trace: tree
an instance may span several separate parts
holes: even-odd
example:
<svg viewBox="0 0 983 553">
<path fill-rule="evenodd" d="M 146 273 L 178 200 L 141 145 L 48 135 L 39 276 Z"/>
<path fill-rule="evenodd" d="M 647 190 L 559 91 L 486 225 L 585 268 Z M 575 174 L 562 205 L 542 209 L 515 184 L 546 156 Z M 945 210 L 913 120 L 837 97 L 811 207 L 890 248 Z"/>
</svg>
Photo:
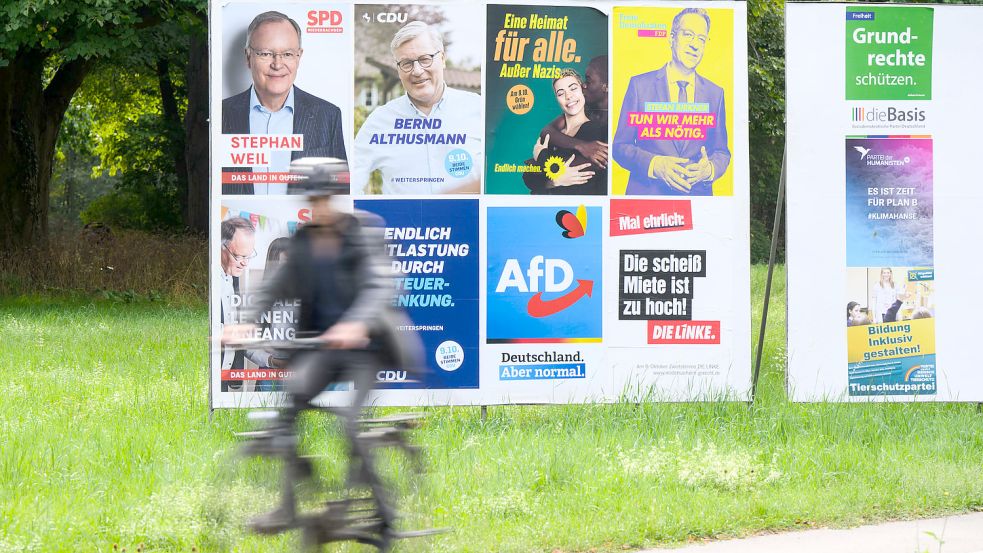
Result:
<svg viewBox="0 0 983 553">
<path fill-rule="evenodd" d="M 139 49 L 143 38 L 142 32 L 185 13 L 201 13 L 204 8 L 203 0 L 118 0 L 112 3 L 101 0 L 7 0 L 0 10 L 0 58 L 0 248 L 7 250 L 44 241 L 46 235 L 48 214 L 48 193 L 57 138 L 62 121 L 74 95 L 98 60 L 107 58 L 118 52 Z"/>
<path fill-rule="evenodd" d="M 784 39 L 784 2 L 780 0 L 762 0 L 748 3 L 748 30 L 750 109 L 750 171 L 751 203 L 751 257 L 753 262 L 766 262 L 768 259 L 785 138 L 785 62 Z"/>
<path fill-rule="evenodd" d="M 207 61 L 207 50 L 193 48 L 193 42 L 205 36 L 204 19 L 194 14 L 186 14 L 142 32 L 143 47 L 136 51 L 122 51 L 98 61 L 76 94 L 62 133 L 87 129 L 74 123 L 81 116 L 90 122 L 85 138 L 98 158 L 92 170 L 98 178 L 117 177 L 114 190 L 94 204 L 83 215 L 83 219 L 145 230 L 173 230 L 188 228 L 202 232 L 207 230 L 208 180 L 207 167 L 207 114 L 195 118 L 188 108 L 200 109 L 204 102 L 189 102 L 189 94 L 197 88 L 205 90 L 196 92 L 207 98 L 207 71 L 191 70 L 191 66 L 202 67 Z M 196 156 L 195 145 L 205 151 L 196 158 L 206 170 L 194 175 L 189 153 Z"/>
</svg>

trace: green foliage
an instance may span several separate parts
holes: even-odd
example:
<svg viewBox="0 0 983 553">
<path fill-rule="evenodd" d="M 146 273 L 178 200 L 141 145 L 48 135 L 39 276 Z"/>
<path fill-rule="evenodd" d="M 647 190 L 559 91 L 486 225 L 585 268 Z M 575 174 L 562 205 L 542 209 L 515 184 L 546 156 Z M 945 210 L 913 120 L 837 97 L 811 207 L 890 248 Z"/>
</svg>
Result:
<svg viewBox="0 0 983 553">
<path fill-rule="evenodd" d="M 422 513 L 418 526 L 453 527 L 452 533 L 398 543 L 397 551 L 484 552 L 616 551 L 816 526 L 845 526 L 880 520 L 956 513 L 983 508 L 983 480 L 979 479 L 983 444 L 983 425 L 974 405 L 925 403 L 791 404 L 785 396 L 784 274 L 779 270 L 775 281 L 762 376 L 757 403 L 631 403 L 542 406 L 491 406 L 485 420 L 474 407 L 433 407 L 414 437 L 425 449 L 429 476 L 423 484 L 401 488 L 401 512 Z M 113 547 L 149 551 L 286 551 L 294 549 L 300 536 L 257 537 L 242 531 L 245 518 L 272 507 L 279 490 L 279 462 L 238 458 L 233 433 L 251 428 L 242 410 L 220 410 L 210 419 L 207 406 L 208 313 L 203 299 L 190 308 L 155 301 L 143 291 L 127 286 L 95 303 L 24 298 L 0 303 L 0 376 L 6 384 L 0 408 L 0 478 L 5 494 L 0 506 L 1 551 L 113 551 Z M 345 446 L 324 416 L 303 419 L 304 443 L 329 486 L 345 476 Z M 765 270 L 757 266 L 752 275 L 754 314 L 760 318 Z M 400 469 L 399 460 L 383 456 L 380 465 Z M 337 551 L 369 551 L 355 546 L 340 546 Z"/>
<path fill-rule="evenodd" d="M 759 0 L 748 4 L 750 143 L 751 231 L 751 262 L 767 262 L 769 253 L 785 137 L 785 63 L 784 40 L 784 3 L 780 0 Z M 784 259 L 784 248 L 779 249 L 779 260 Z"/>
<path fill-rule="evenodd" d="M 59 135 L 49 196 L 50 213 L 49 222 L 53 228 L 57 229 L 77 227 L 80 219 L 80 213 L 96 198 L 109 192 L 119 179 L 107 175 L 102 178 L 94 179 L 92 175 L 93 168 L 99 164 L 99 159 L 95 153 L 92 130 L 93 123 L 90 112 L 74 103 L 68 110 Z"/>
<path fill-rule="evenodd" d="M 164 3 L 157 0 L 6 0 L 0 7 L 0 66 L 4 66 L 21 54 L 30 51 L 59 54 L 61 63 L 78 59 L 96 59 L 109 57 L 120 52 L 137 52 L 147 46 L 140 31 L 164 21 L 186 18 L 188 12 L 205 11 L 205 0 L 170 0 Z"/>
<path fill-rule="evenodd" d="M 181 214 L 178 208 L 178 201 L 172 194 L 153 187 L 145 187 L 134 190 L 125 189 L 112 191 L 92 201 L 80 214 L 81 224 L 103 223 L 115 228 L 155 231 L 173 230 L 181 227 Z"/>
<path fill-rule="evenodd" d="M 91 130 L 92 142 L 91 149 L 99 158 L 99 164 L 93 168 L 93 175 L 97 177 L 105 173 L 112 175 L 119 173 L 160 171 L 171 172 L 164 165 L 168 161 L 161 158 L 173 154 L 175 134 L 182 132 L 162 119 L 161 99 L 156 76 L 150 67 L 124 67 L 106 64 L 95 71 L 89 76 L 73 103 L 83 107 L 92 121 Z"/>
<path fill-rule="evenodd" d="M 370 194 L 382 194 L 382 175 L 380 170 L 376 169 L 369 175 L 368 192 Z M 355 107 L 354 114 L 355 124 L 354 128 L 356 133 L 364 123 L 370 111 L 364 106 L 359 105 Z"/>
<path fill-rule="evenodd" d="M 98 190 L 101 194 L 91 194 L 74 202 L 75 210 L 66 210 L 65 217 L 74 216 L 83 223 L 101 222 L 120 228 L 147 230 L 176 230 L 182 228 L 181 197 L 183 185 L 176 172 L 175 161 L 184 149 L 184 129 L 180 123 L 187 105 L 184 71 L 187 62 L 188 36 L 184 25 L 171 21 L 144 32 L 145 47 L 132 51 L 120 51 L 100 63 L 87 77 L 67 113 L 60 137 L 51 192 L 53 202 L 66 194 L 81 189 Z M 173 86 L 177 114 L 169 120 L 163 112 L 158 62 L 165 60 L 166 76 Z M 86 180 L 78 174 L 78 164 L 89 160 L 90 176 Z M 69 194 L 63 203 L 71 204 Z M 88 154 L 71 156 L 71 152 Z"/>
</svg>

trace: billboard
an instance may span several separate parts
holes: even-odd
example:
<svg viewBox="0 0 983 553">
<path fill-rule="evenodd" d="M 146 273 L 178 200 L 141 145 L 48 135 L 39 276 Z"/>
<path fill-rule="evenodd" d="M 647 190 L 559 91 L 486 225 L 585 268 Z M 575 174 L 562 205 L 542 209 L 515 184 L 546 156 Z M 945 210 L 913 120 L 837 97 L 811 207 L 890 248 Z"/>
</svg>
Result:
<svg viewBox="0 0 983 553">
<path fill-rule="evenodd" d="M 432 4 L 212 1 L 210 10 L 212 163 L 210 324 L 212 337 L 240 320 L 282 258 L 279 248 L 313 219 L 300 173 L 318 167 L 332 187 L 351 193 L 334 199 L 343 210 L 362 210 L 379 218 L 394 289 L 392 303 L 408 315 L 392 330 L 420 335 L 428 371 L 418 378 L 399 367 L 379 366 L 371 403 L 378 405 L 471 405 L 636 400 L 747 400 L 751 388 L 746 3 L 733 1 L 679 2 L 624 6 L 611 2 L 575 2 L 568 6 L 451 1 Z M 290 364 L 276 351 L 226 349 L 215 338 L 210 356 L 212 408 L 276 404 Z M 282 298 L 258 318 L 261 337 L 291 340 L 307 324 L 298 298 Z M 326 404 L 346 404 L 352 390 L 344 384 L 321 395 Z"/>
<path fill-rule="evenodd" d="M 972 129 L 963 106 L 971 106 L 976 77 L 954 61 L 982 41 L 973 31 L 983 19 L 983 10 L 969 6 L 914 6 L 790 3 L 787 7 L 788 326 L 789 394 L 797 401 L 979 401 L 983 396 L 983 381 L 973 369 L 970 320 L 976 308 L 956 291 L 969 289 L 975 266 L 961 246 L 971 235 L 972 207 L 982 196 L 965 176 L 965 161 L 972 158 Z"/>
</svg>

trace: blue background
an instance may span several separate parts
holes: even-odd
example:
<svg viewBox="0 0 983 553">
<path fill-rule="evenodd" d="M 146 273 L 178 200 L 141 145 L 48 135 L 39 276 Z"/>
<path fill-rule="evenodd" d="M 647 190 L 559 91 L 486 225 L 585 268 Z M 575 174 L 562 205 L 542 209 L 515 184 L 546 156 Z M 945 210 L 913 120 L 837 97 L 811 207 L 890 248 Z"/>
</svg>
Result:
<svg viewBox="0 0 983 553">
<path fill-rule="evenodd" d="M 534 338 L 600 338 L 602 334 L 602 272 L 601 239 L 604 222 L 600 207 L 587 207 L 587 231 L 583 237 L 569 239 L 562 236 L 563 229 L 556 223 L 556 214 L 563 209 L 576 215 L 577 205 L 552 207 L 489 207 L 487 219 L 488 250 L 487 273 L 487 339 L 494 340 Z M 509 258 L 517 258 L 524 277 L 530 260 L 538 254 L 548 259 L 563 259 L 573 267 L 574 280 L 565 292 L 544 294 L 542 300 L 549 300 L 563 295 L 576 287 L 578 279 L 594 281 L 592 297 L 584 296 L 567 309 L 543 318 L 535 318 L 527 314 L 527 303 L 534 293 L 522 293 L 513 287 L 500 294 L 495 291 Z M 540 291 L 544 287 L 540 276 Z"/>
<path fill-rule="evenodd" d="M 405 257 L 404 261 L 444 261 L 444 273 L 413 273 L 397 275 L 403 277 L 442 277 L 451 284 L 443 290 L 398 290 L 399 294 L 452 294 L 453 307 L 407 307 L 406 311 L 415 325 L 444 325 L 444 331 L 420 331 L 426 351 L 426 361 L 430 371 L 422 384 L 378 383 L 380 388 L 431 388 L 438 389 L 478 387 L 479 284 L 478 201 L 474 200 L 359 200 L 355 202 L 356 208 L 374 213 L 384 218 L 388 227 L 451 227 L 451 235 L 448 241 L 392 241 L 393 244 L 469 244 L 470 250 L 467 257 Z M 445 340 L 454 340 L 464 348 L 464 362 L 456 371 L 449 372 L 437 367 L 434 355 L 437 347 Z"/>
</svg>

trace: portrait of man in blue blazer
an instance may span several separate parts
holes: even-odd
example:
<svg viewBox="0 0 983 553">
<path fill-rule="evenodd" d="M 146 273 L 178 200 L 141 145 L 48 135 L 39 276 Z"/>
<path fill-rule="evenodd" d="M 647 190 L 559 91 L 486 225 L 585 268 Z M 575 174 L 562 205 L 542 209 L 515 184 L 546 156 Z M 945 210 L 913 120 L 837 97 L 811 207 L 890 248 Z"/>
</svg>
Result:
<svg viewBox="0 0 983 553">
<path fill-rule="evenodd" d="M 248 26 L 244 53 L 246 64 L 251 73 L 253 84 L 246 90 L 222 101 L 222 134 L 303 135 L 303 150 L 272 150 L 266 171 L 288 173 L 291 160 L 306 157 L 328 157 L 347 159 L 343 137 L 341 110 L 336 106 L 294 86 L 303 53 L 300 26 L 292 19 L 281 12 L 269 11 L 257 15 Z M 223 194 L 287 194 L 287 183 L 239 184 L 223 183 Z M 227 171 L 252 172 L 257 168 L 226 168 Z"/>
<path fill-rule="evenodd" d="M 685 8 L 674 17 L 669 35 L 672 59 L 659 69 L 632 77 L 626 90 L 611 153 L 617 163 L 631 172 L 625 194 L 652 195 L 713 195 L 712 184 L 723 175 L 729 166 L 731 154 L 727 144 L 726 115 L 723 89 L 697 72 L 709 40 L 710 16 L 703 8 Z M 705 139 L 639 138 L 639 128 L 629 124 L 629 113 L 646 111 L 646 102 L 692 103 L 706 104 L 716 123 L 707 129 Z"/>
</svg>

